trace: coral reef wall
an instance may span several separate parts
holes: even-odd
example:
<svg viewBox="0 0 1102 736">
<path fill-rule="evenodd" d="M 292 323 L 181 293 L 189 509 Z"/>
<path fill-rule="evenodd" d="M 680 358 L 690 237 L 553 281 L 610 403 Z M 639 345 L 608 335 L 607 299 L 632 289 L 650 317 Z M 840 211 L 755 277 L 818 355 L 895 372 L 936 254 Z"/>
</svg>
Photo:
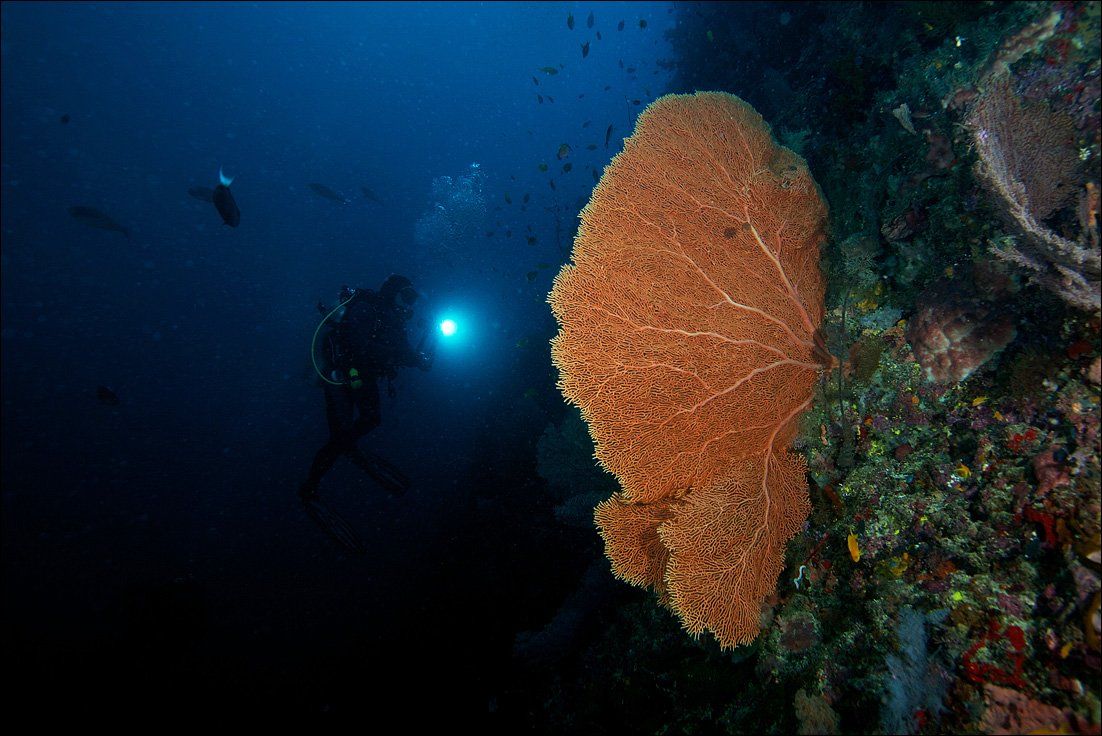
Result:
<svg viewBox="0 0 1102 736">
<path fill-rule="evenodd" d="M 755 641 L 732 649 L 682 636 L 679 623 L 645 596 L 620 602 L 552 695 L 539 705 L 552 732 L 566 703 L 577 704 L 569 723 L 595 732 L 818 733 L 1097 733 L 1102 724 L 1101 441 L 1102 326 L 1098 308 L 1098 189 L 1100 177 L 1100 4 L 1087 2 L 937 3 L 752 3 L 678 3 L 671 38 L 678 91 L 726 90 L 748 101 L 773 124 L 776 138 L 805 159 L 830 206 L 829 238 L 823 248 L 825 342 L 841 364 L 816 384 L 814 400 L 791 436 L 791 451 L 805 457 L 811 514 L 793 536 L 775 592 L 762 597 Z M 642 515 L 631 522 L 642 542 L 669 514 Z M 671 550 L 662 536 L 640 559 Z"/>
</svg>

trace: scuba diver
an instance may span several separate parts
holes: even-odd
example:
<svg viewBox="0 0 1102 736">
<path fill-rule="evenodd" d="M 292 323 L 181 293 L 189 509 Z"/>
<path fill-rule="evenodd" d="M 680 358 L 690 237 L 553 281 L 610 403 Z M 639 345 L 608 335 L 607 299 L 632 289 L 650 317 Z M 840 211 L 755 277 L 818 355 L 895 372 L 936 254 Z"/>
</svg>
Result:
<svg viewBox="0 0 1102 736">
<path fill-rule="evenodd" d="M 318 490 L 321 480 L 343 454 L 393 495 L 405 493 L 410 481 L 396 468 L 381 458 L 357 448 L 358 440 L 380 424 L 380 398 L 378 380 L 384 377 L 388 383 L 388 395 L 394 396 L 393 381 L 399 367 L 410 366 L 429 371 L 434 359 L 434 342 L 425 350 L 426 332 L 416 349 L 409 344 L 406 327 L 413 314 L 412 307 L 419 296 L 407 277 L 396 274 L 389 276 L 378 291 L 342 287 L 337 307 L 330 309 L 319 302 L 318 309 L 324 316 L 316 331 L 310 348 L 315 370 L 323 381 L 329 439 L 316 453 L 307 480 L 299 487 L 299 495 L 308 513 L 327 532 L 348 550 L 363 553 L 363 545 L 346 522 L 319 501 Z M 326 325 L 322 353 L 328 368 L 328 375 L 318 367 L 317 352 L 318 335 Z"/>
</svg>

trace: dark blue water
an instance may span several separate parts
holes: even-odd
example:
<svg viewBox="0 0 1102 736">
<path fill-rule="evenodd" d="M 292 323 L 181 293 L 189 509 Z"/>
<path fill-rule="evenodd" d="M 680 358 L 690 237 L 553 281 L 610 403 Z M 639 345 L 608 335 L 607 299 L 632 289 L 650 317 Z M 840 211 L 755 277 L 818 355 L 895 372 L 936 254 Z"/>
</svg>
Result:
<svg viewBox="0 0 1102 736">
<path fill-rule="evenodd" d="M 539 490 L 533 447 L 544 427 L 564 411 L 546 345 L 555 327 L 544 297 L 569 250 L 581 206 L 643 106 L 666 91 L 663 32 L 674 17 L 659 3 L 4 4 L 2 11 L 3 632 L 7 675 L 20 675 L 13 697 L 44 708 L 72 699 L 107 710 L 234 709 L 368 715 L 436 693 L 434 710 L 463 718 L 509 713 L 508 654 L 515 632 L 544 622 L 586 563 L 561 539 Z M 414 482 L 406 496 L 392 499 L 350 464 L 339 462 L 323 483 L 322 494 L 361 533 L 368 553 L 359 559 L 341 553 L 305 516 L 294 492 L 327 433 L 322 398 L 308 356 L 319 300 L 331 305 L 341 284 L 375 289 L 391 272 L 407 275 L 421 294 L 411 340 L 453 315 L 461 328 L 453 339 L 442 340 L 431 372 L 401 371 L 392 398 L 383 390 L 381 426 L 361 443 L 400 466 Z M 477 162 L 480 193 L 457 233 L 416 225 L 435 211 L 434 185 L 452 192 Z M 230 176 L 242 223 L 233 229 L 187 189 L 215 186 L 220 166 Z M 130 233 L 98 229 L 69 214 L 70 206 L 95 207 Z M 308 187 L 316 181 L 348 201 L 327 200 Z M 564 174 L 556 152 L 566 142 L 573 170 Z M 98 385 L 116 392 L 117 406 L 97 400 Z"/>
</svg>

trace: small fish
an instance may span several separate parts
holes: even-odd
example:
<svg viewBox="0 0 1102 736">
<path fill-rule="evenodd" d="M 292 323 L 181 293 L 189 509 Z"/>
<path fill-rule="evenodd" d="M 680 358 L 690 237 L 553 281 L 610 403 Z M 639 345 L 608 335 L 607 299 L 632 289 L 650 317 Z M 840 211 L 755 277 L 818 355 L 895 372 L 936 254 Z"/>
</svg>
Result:
<svg viewBox="0 0 1102 736">
<path fill-rule="evenodd" d="M 632 102 L 633 105 L 637 106 L 641 104 L 641 100 L 637 99 L 633 99 Z"/>
<path fill-rule="evenodd" d="M 539 84 L 539 79 L 534 76 L 532 76 L 532 80 L 534 84 L 534 85 L 538 86 Z"/>
<path fill-rule="evenodd" d="M 538 166 L 539 171 L 542 172 L 547 172 L 549 167 L 548 168 L 548 164 L 544 163 L 540 163 Z"/>
<path fill-rule="evenodd" d="M 710 43 L 715 41 L 714 40 L 714 36 L 713 31 L 709 29 L 706 33 L 707 38 Z"/>
<path fill-rule="evenodd" d="M 539 70 L 549 75 L 556 75 L 559 71 L 554 67 L 550 66 L 546 66 L 539 69 Z"/>
<path fill-rule="evenodd" d="M 98 401 L 102 404 L 110 406 L 116 406 L 120 405 L 121 401 L 115 391 L 104 385 L 99 385 L 96 390 L 96 396 Z"/>
<path fill-rule="evenodd" d="M 373 191 L 369 188 L 365 186 L 360 186 L 361 190 L 365 198 L 369 200 L 377 203 L 381 203 L 381 201 Z"/>
<path fill-rule="evenodd" d="M 109 216 L 94 208 L 82 206 L 73 206 L 68 209 L 69 213 L 73 218 L 81 221 L 91 227 L 110 231 L 119 232 L 128 237 L 131 235 L 128 229 L 115 221 Z"/>
<path fill-rule="evenodd" d="M 507 204 L 512 204 L 512 200 L 508 192 L 504 192 L 504 199 Z"/>
<path fill-rule="evenodd" d="M 617 30 L 618 31 L 623 31 L 623 30 L 625 26 L 625 22 L 626 21 L 622 20 L 618 23 Z"/>
<path fill-rule="evenodd" d="M 627 67 L 625 71 L 630 74 L 632 74 L 636 72 L 636 68 L 634 67 Z"/>
<path fill-rule="evenodd" d="M 591 170 L 592 176 L 595 183 L 599 181 L 600 176 L 595 168 Z"/>
<path fill-rule="evenodd" d="M 608 91 L 611 90 L 611 85 L 607 85 L 603 87 L 604 91 Z"/>
<path fill-rule="evenodd" d="M 494 231 L 487 231 L 485 235 L 488 238 L 493 237 L 494 233 Z"/>
<path fill-rule="evenodd" d="M 192 187 L 188 189 L 188 194 L 192 197 L 201 201 L 208 202 L 213 202 L 213 198 L 214 190 L 208 187 Z"/>
<path fill-rule="evenodd" d="M 530 271 L 526 273 L 527 282 L 532 283 L 538 275 L 538 271 Z"/>
<path fill-rule="evenodd" d="M 534 236 L 527 236 L 526 238 L 528 246 L 532 246 L 536 244 L 537 240 L 538 239 Z"/>
<path fill-rule="evenodd" d="M 583 128 L 587 128 L 591 124 L 591 120 L 586 120 L 582 125 L 581 127 Z"/>
<path fill-rule="evenodd" d="M 219 185 L 213 190 L 212 201 L 216 209 L 225 223 L 232 227 L 238 227 L 240 220 L 240 211 L 229 188 L 234 178 L 225 176 L 220 166 L 219 175 Z"/>
<path fill-rule="evenodd" d="M 624 68 L 624 64 L 622 59 L 619 59 L 619 66 L 622 70 Z"/>
<path fill-rule="evenodd" d="M 543 104 L 544 100 L 543 96 L 538 94 L 537 96 L 539 105 L 540 104 Z"/>
<path fill-rule="evenodd" d="M 587 41 L 581 45 L 581 51 L 583 59 L 587 57 L 589 52 L 589 41 Z"/>
<path fill-rule="evenodd" d="M 315 193 L 321 197 L 344 204 L 348 203 L 347 199 L 338 193 L 323 184 L 313 182 L 307 186 Z"/>
<path fill-rule="evenodd" d="M 507 229 L 505 232 L 505 234 L 507 238 L 511 238 L 512 236 L 512 231 L 511 229 Z"/>
<path fill-rule="evenodd" d="M 596 33 L 596 39 L 597 41 L 601 41 L 602 40 L 602 36 L 600 31 L 598 30 Z"/>
<path fill-rule="evenodd" d="M 525 193 L 523 197 L 523 203 L 526 204 L 529 202 L 530 198 L 530 193 Z"/>
<path fill-rule="evenodd" d="M 575 203 L 575 208 L 579 210 L 583 209 L 586 205 L 587 199 L 585 196 L 579 196 Z"/>
<path fill-rule="evenodd" d="M 554 103 L 554 99 L 552 96 L 548 95 L 547 98 L 548 101 L 552 103 Z"/>
<path fill-rule="evenodd" d="M 556 186 L 554 180 L 552 179 L 550 180 L 549 181 L 549 185 L 552 190 L 556 190 Z"/>
<path fill-rule="evenodd" d="M 606 131 L 604 143 L 604 146 L 607 150 L 612 132 L 613 130 L 613 126 L 614 125 L 610 124 Z"/>
<path fill-rule="evenodd" d="M 594 16 L 592 12 L 589 13 L 587 20 L 587 28 L 592 28 L 594 24 Z"/>
<path fill-rule="evenodd" d="M 591 151 L 593 151 L 597 149 L 597 148 L 596 144 L 590 144 L 586 146 L 586 150 Z"/>
<path fill-rule="evenodd" d="M 566 158 L 571 154 L 571 149 L 569 145 L 563 142 L 558 149 L 557 153 L 557 157 L 560 161 Z"/>
<path fill-rule="evenodd" d="M 63 114 L 60 118 L 60 123 L 64 125 L 69 123 L 71 119 L 70 115 L 68 114 Z"/>
<path fill-rule="evenodd" d="M 574 28 L 574 18 L 571 12 L 567 19 L 567 25 L 568 29 L 573 30 Z"/>
<path fill-rule="evenodd" d="M 644 19 L 640 19 L 639 22 L 639 28 L 642 29 L 646 29 L 647 27 L 647 21 Z"/>
<path fill-rule="evenodd" d="M 572 163 L 568 162 L 563 165 L 562 170 L 563 173 L 569 173 L 572 169 Z"/>
<path fill-rule="evenodd" d="M 861 555 L 856 534 L 850 533 L 847 538 L 847 547 L 852 560 L 856 563 L 860 561 Z"/>
</svg>

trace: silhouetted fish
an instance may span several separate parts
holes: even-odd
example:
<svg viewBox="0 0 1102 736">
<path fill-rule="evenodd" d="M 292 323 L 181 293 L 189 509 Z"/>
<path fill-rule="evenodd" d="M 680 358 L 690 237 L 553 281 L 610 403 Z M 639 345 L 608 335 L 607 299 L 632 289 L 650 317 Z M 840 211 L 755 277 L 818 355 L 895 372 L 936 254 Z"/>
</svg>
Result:
<svg viewBox="0 0 1102 736">
<path fill-rule="evenodd" d="M 571 12 L 567 19 L 567 25 L 568 29 L 573 30 L 574 28 L 574 18 Z"/>
<path fill-rule="evenodd" d="M 554 180 L 552 179 L 553 180 L 549 180 L 549 185 L 552 190 L 556 190 L 556 186 Z"/>
<path fill-rule="evenodd" d="M 564 143 L 559 146 L 557 153 L 558 160 L 562 160 L 566 158 L 570 155 L 571 151 L 569 144 Z"/>
<path fill-rule="evenodd" d="M 592 28 L 594 24 L 594 16 L 592 12 L 589 13 L 587 20 L 587 28 Z"/>
<path fill-rule="evenodd" d="M 348 203 L 347 199 L 338 193 L 323 184 L 313 182 L 307 185 L 316 194 L 324 198 L 344 204 Z"/>
<path fill-rule="evenodd" d="M 119 232 L 128 237 L 130 234 L 128 229 L 115 221 L 109 216 L 94 208 L 82 206 L 73 206 L 68 209 L 71 216 L 76 219 L 91 227 L 110 231 Z"/>
<path fill-rule="evenodd" d="M 618 24 L 617 29 L 618 31 L 622 31 L 624 29 L 625 25 L 625 21 L 621 20 Z"/>
<path fill-rule="evenodd" d="M 586 146 L 586 150 L 591 151 L 596 150 L 597 147 L 596 144 L 589 144 Z"/>
<path fill-rule="evenodd" d="M 507 204 L 511 204 L 512 200 L 508 192 L 504 192 L 504 199 Z"/>
<path fill-rule="evenodd" d="M 212 201 L 216 209 L 225 223 L 231 227 L 238 227 L 240 220 L 240 213 L 229 187 L 232 183 L 234 177 L 226 177 L 220 167 L 219 174 L 219 185 L 213 190 Z"/>
<path fill-rule="evenodd" d="M 607 150 L 609 143 L 611 134 L 614 126 L 610 124 L 607 129 L 604 142 L 604 146 Z"/>
<path fill-rule="evenodd" d="M 527 204 L 528 203 L 530 199 L 530 195 L 529 193 L 525 193 L 523 197 L 523 203 Z"/>
<path fill-rule="evenodd" d="M 568 162 L 563 165 L 562 170 L 563 173 L 569 173 L 572 169 L 572 163 Z"/>
<path fill-rule="evenodd" d="M 381 203 L 381 201 L 373 191 L 369 188 L 365 186 L 360 186 L 361 190 L 365 198 L 369 200 L 377 203 Z"/>
<path fill-rule="evenodd" d="M 600 176 L 596 169 L 594 168 L 592 169 L 591 170 L 592 176 L 595 183 L 599 181 Z"/>
<path fill-rule="evenodd" d="M 67 124 L 69 123 L 71 119 L 69 114 L 63 114 L 60 119 L 60 123 L 63 124 Z"/>
<path fill-rule="evenodd" d="M 597 31 L 596 34 L 596 39 L 597 41 L 601 41 L 602 40 L 602 36 L 600 31 Z"/>
<path fill-rule="evenodd" d="M 201 201 L 208 202 L 213 202 L 213 198 L 214 190 L 208 187 L 192 187 L 188 189 L 188 194 L 192 197 Z"/>
<path fill-rule="evenodd" d="M 533 282 L 538 275 L 538 271 L 529 271 L 526 275 L 527 280 L 529 283 Z"/>
<path fill-rule="evenodd" d="M 545 163 L 540 163 L 538 166 L 539 171 L 544 172 L 548 171 L 549 166 Z"/>
<path fill-rule="evenodd" d="M 539 84 L 539 80 L 534 76 L 532 76 L 532 80 L 534 84 L 538 86 Z"/>
<path fill-rule="evenodd" d="M 544 101 L 543 96 L 538 94 L 537 96 L 539 104 L 543 104 Z"/>
<path fill-rule="evenodd" d="M 558 73 L 558 69 L 550 66 L 540 67 L 540 71 L 541 71 L 549 75 L 555 75 Z"/>
<path fill-rule="evenodd" d="M 586 120 L 582 125 L 581 127 L 583 128 L 587 128 L 591 123 L 591 121 L 590 120 Z"/>
<path fill-rule="evenodd" d="M 639 22 L 639 28 L 644 30 L 647 26 L 647 21 L 644 19 L 640 19 Z"/>
<path fill-rule="evenodd" d="M 535 236 L 526 236 L 528 246 L 536 245 L 537 239 Z"/>
<path fill-rule="evenodd" d="M 98 401 L 102 404 L 112 406 L 117 406 L 122 402 L 118 396 L 113 390 L 106 386 L 101 385 L 97 387 L 96 394 Z"/>
<path fill-rule="evenodd" d="M 581 45 L 581 50 L 583 59 L 587 57 L 589 52 L 589 45 L 590 47 L 589 41 L 587 41 Z"/>
</svg>

